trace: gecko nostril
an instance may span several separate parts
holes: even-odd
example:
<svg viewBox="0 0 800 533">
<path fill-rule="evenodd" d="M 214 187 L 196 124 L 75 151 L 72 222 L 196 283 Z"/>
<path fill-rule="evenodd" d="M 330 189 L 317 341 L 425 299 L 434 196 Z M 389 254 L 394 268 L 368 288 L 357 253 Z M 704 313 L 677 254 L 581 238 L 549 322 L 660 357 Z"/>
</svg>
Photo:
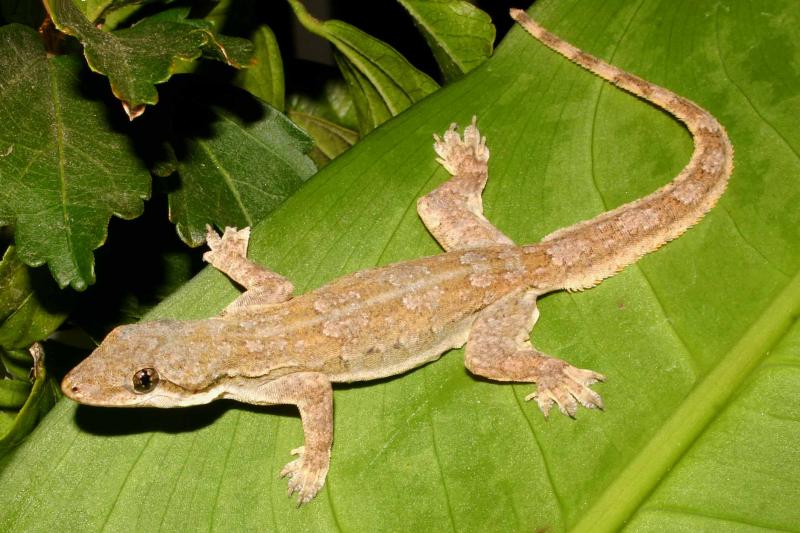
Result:
<svg viewBox="0 0 800 533">
<path fill-rule="evenodd" d="M 78 392 L 79 388 L 78 386 L 72 386 L 71 389 L 72 392 L 75 393 L 73 392 Z"/>
</svg>

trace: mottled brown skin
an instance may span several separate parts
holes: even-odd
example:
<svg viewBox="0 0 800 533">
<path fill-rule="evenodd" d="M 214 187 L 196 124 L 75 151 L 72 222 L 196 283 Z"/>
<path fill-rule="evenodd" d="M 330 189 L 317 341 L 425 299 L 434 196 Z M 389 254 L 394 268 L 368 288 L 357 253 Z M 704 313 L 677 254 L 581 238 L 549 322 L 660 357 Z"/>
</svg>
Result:
<svg viewBox="0 0 800 533">
<path fill-rule="evenodd" d="M 443 352 L 466 344 L 465 364 L 471 372 L 498 381 L 535 382 L 538 390 L 525 399 L 535 399 L 546 416 L 553 405 L 572 417 L 579 406 L 602 407 L 601 397 L 589 387 L 604 376 L 538 352 L 529 341 L 529 332 L 538 318 L 537 297 L 553 290 L 580 290 L 594 285 L 677 236 L 699 220 L 722 194 L 732 170 L 733 150 L 722 126 L 706 111 L 686 99 L 625 72 L 575 48 L 535 24 L 521 11 L 512 9 L 512 16 L 539 41 L 603 78 L 665 109 L 685 123 L 696 141 L 692 160 L 672 182 L 650 195 L 589 220 L 552 233 L 536 244 L 519 247 L 484 218 L 481 193 L 488 177 L 489 152 L 473 120 L 461 139 L 453 126 L 433 144 L 439 161 L 454 177 L 418 201 L 419 216 L 447 253 L 351 274 L 307 294 L 292 298 L 292 284 L 280 275 L 245 259 L 250 229 L 227 228 L 222 238 L 209 228 L 207 260 L 247 290 L 218 317 L 191 321 L 164 320 L 119 327 L 62 382 L 64 393 L 79 402 L 93 405 L 173 407 L 200 404 L 222 397 L 262 405 L 285 403 L 299 407 L 306 445 L 291 452 L 299 456 L 281 471 L 289 478 L 289 493 L 299 492 L 299 503 L 309 502 L 322 487 L 328 469 L 333 428 L 331 383 L 374 379 L 396 375 L 438 358 Z"/>
</svg>

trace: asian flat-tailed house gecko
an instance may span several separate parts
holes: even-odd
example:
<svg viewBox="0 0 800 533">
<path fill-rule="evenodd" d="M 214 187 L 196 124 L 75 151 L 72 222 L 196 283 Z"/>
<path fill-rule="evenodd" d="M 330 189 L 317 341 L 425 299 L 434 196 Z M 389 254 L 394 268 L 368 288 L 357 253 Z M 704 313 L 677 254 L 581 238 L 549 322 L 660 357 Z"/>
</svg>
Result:
<svg viewBox="0 0 800 533">
<path fill-rule="evenodd" d="M 221 238 L 209 227 L 205 259 L 247 290 L 219 316 L 202 320 L 161 320 L 117 327 L 87 359 L 65 376 L 62 387 L 66 396 L 89 405 L 175 407 L 203 404 L 222 397 L 258 405 L 293 404 L 299 408 L 305 441 L 280 474 L 289 477 L 289 494 L 298 493 L 300 504 L 313 499 L 324 483 L 329 466 L 333 429 L 333 403 L 331 383 L 369 380 L 397 375 L 439 358 L 445 351 L 466 345 L 465 364 L 471 373 L 496 381 L 536 383 L 537 391 L 525 399 L 535 399 L 545 416 L 555 403 L 564 414 L 573 415 L 579 404 L 589 408 L 603 406 L 600 396 L 588 387 L 605 377 L 541 353 L 529 343 L 529 333 L 538 317 L 536 298 L 551 291 L 589 288 L 684 232 L 709 210 L 724 191 L 733 167 L 733 150 L 724 129 L 712 115 L 691 101 L 610 65 L 570 45 L 537 25 L 520 10 L 512 10 L 512 17 L 539 41 L 600 77 L 660 107 L 685 123 L 695 140 L 693 158 L 673 181 L 650 195 L 551 234 L 538 243 L 519 247 L 484 218 L 481 194 L 487 179 L 489 152 L 473 120 L 460 137 L 454 124 L 433 144 L 439 162 L 453 177 L 417 202 L 418 214 L 446 253 L 349 274 L 311 292 L 293 298 L 291 281 L 245 258 L 250 229 L 226 228 Z"/>
</svg>

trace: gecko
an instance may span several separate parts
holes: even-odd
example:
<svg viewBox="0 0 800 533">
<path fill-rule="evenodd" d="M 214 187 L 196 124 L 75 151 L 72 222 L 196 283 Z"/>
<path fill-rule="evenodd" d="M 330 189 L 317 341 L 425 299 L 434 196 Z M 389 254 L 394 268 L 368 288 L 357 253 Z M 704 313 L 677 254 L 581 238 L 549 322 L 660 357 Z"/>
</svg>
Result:
<svg viewBox="0 0 800 533">
<path fill-rule="evenodd" d="M 689 162 L 671 182 L 649 195 L 587 220 L 551 233 L 537 243 L 518 246 L 483 216 L 482 192 L 488 177 L 489 150 L 474 117 L 461 136 L 455 123 L 440 137 L 434 134 L 436 159 L 452 177 L 417 202 L 418 215 L 445 253 L 352 273 L 295 298 L 291 281 L 246 257 L 250 229 L 226 228 L 221 236 L 209 226 L 204 259 L 246 290 L 216 317 L 198 320 L 159 320 L 120 326 L 110 332 L 94 352 L 66 375 L 61 386 L 66 396 L 80 403 L 99 406 L 172 408 L 202 404 L 224 398 L 257 405 L 289 404 L 298 407 L 305 441 L 279 475 L 288 478 L 288 495 L 298 494 L 298 505 L 311 501 L 323 486 L 329 468 L 333 433 L 333 383 L 373 380 L 402 374 L 439 358 L 446 351 L 464 346 L 465 366 L 472 374 L 500 382 L 535 383 L 536 389 L 524 399 L 535 400 L 546 417 L 553 406 L 572 417 L 580 406 L 603 409 L 603 400 L 590 386 L 606 378 L 600 373 L 579 368 L 535 349 L 528 337 L 538 318 L 537 299 L 548 292 L 586 290 L 686 231 L 709 211 L 723 193 L 733 169 L 733 149 L 724 127 L 707 111 L 687 99 L 607 63 L 571 45 L 534 22 L 521 10 L 511 9 L 511 16 L 538 41 L 603 79 L 651 103 L 683 122 L 693 137 L 694 150 Z"/>
</svg>

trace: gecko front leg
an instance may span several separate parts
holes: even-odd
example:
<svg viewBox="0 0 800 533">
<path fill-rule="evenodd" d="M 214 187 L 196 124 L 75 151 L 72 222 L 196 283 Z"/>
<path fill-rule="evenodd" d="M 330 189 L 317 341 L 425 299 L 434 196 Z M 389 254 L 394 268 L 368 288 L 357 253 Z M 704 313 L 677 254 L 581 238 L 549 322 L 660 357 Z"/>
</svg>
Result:
<svg viewBox="0 0 800 533">
<path fill-rule="evenodd" d="M 562 360 L 545 355 L 532 347 L 528 338 L 529 334 L 539 315 L 536 305 L 536 295 L 529 291 L 518 291 L 507 296 L 480 312 L 470 332 L 465 351 L 465 365 L 473 373 L 496 381 L 535 382 L 538 390 L 527 396 L 525 400 L 536 399 L 540 409 L 547 416 L 553 404 L 557 405 L 562 413 L 573 417 L 579 403 L 588 408 L 603 407 L 602 398 L 588 386 L 605 379 L 604 375 L 588 370 L 576 368 Z"/>
<path fill-rule="evenodd" d="M 256 305 L 280 303 L 290 299 L 293 289 L 292 283 L 284 277 L 258 264 L 247 259 L 246 254 L 249 241 L 250 231 L 249 226 L 237 231 L 236 228 L 226 227 L 221 238 L 211 226 L 207 226 L 206 240 L 210 249 L 202 255 L 204 259 L 247 290 L 226 308 L 225 312 L 252 305 Z"/>
<path fill-rule="evenodd" d="M 437 161 L 452 175 L 450 179 L 428 194 L 420 198 L 417 203 L 417 211 L 424 224 L 435 238 L 446 251 L 461 250 L 496 245 L 513 244 L 513 241 L 487 220 L 483 214 L 482 192 L 488 178 L 489 151 L 476 125 L 476 117 L 473 117 L 471 124 L 465 128 L 463 138 L 457 133 L 457 124 L 452 124 L 442 137 L 435 135 L 434 149 L 438 156 Z"/>
<path fill-rule="evenodd" d="M 331 383 L 325 375 L 317 372 L 296 372 L 265 383 L 248 384 L 233 386 L 226 391 L 225 397 L 250 404 L 263 405 L 285 404 L 296 405 L 300 413 L 304 436 L 304 444 L 290 452 L 298 457 L 286 465 L 280 472 L 281 477 L 288 477 L 288 496 L 298 493 L 298 505 L 309 502 L 318 492 L 324 484 L 329 467 L 333 433 L 333 400 Z"/>
</svg>

